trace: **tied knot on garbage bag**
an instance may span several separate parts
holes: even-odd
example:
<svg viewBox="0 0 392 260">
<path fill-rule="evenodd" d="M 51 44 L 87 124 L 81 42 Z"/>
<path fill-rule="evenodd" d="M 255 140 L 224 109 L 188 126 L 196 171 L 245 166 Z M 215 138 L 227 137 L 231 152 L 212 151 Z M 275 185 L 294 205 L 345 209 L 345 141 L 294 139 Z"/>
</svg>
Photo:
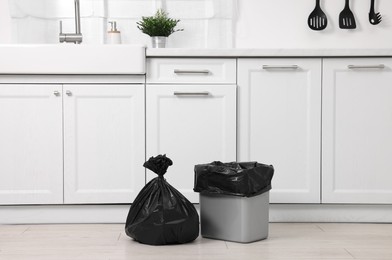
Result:
<svg viewBox="0 0 392 260">
<path fill-rule="evenodd" d="M 148 169 L 152 171 L 161 177 L 165 174 L 169 166 L 173 165 L 173 163 L 171 159 L 169 158 L 164 154 L 165 155 L 159 155 L 155 157 L 150 157 L 149 160 L 144 163 L 143 166 Z"/>
<path fill-rule="evenodd" d="M 173 164 L 172 160 L 164 155 L 160 155 L 150 158 L 143 166 L 158 174 L 158 176 L 150 181 L 145 186 L 139 193 L 133 203 L 129 211 L 125 227 L 126 234 L 137 241 L 144 244 L 155 245 L 178 244 L 190 242 L 196 239 L 199 234 L 199 216 L 193 204 L 186 199 L 182 194 L 168 183 L 163 177 L 169 166 Z"/>
<path fill-rule="evenodd" d="M 234 162 L 224 163 L 217 161 L 207 164 L 200 164 L 195 166 L 195 176 L 194 191 L 196 192 L 213 193 L 238 196 L 247 197 L 252 197 L 266 192 L 271 189 L 271 181 L 274 173 L 274 169 L 272 165 L 268 165 L 255 162 Z"/>
</svg>

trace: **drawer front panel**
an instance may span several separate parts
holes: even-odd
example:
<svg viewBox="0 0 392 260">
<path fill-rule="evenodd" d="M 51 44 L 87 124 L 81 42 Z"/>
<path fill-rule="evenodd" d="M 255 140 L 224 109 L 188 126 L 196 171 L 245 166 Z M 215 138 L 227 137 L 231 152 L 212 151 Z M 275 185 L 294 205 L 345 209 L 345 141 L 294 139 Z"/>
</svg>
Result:
<svg viewBox="0 0 392 260">
<path fill-rule="evenodd" d="M 177 59 L 155 58 L 147 60 L 147 83 L 187 83 L 192 84 L 196 83 L 221 84 L 236 84 L 236 59 L 191 59 L 181 58 Z"/>
</svg>

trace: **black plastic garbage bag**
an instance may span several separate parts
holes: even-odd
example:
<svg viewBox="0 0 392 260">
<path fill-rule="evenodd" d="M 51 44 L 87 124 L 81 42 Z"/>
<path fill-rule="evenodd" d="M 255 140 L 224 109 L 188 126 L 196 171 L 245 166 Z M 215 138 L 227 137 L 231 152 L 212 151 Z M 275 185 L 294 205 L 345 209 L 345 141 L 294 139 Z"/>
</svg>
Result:
<svg viewBox="0 0 392 260">
<path fill-rule="evenodd" d="M 221 194 L 248 197 L 259 195 L 268 191 L 271 189 L 271 181 L 274 173 L 274 169 L 272 165 L 267 165 L 255 162 L 236 162 L 224 163 L 217 161 L 211 163 L 196 165 L 194 169 L 195 173 L 194 191 L 197 192 L 216 193 Z"/>
<path fill-rule="evenodd" d="M 155 245 L 178 244 L 190 242 L 196 239 L 199 234 L 199 216 L 193 204 L 186 199 L 183 195 L 168 183 L 163 177 L 168 167 L 172 165 L 172 161 L 164 155 L 159 155 L 156 157 L 151 157 L 143 166 L 158 174 L 158 176 L 145 185 L 136 198 L 131 207 L 126 221 L 125 230 L 126 234 L 141 243 L 146 244 Z"/>
</svg>

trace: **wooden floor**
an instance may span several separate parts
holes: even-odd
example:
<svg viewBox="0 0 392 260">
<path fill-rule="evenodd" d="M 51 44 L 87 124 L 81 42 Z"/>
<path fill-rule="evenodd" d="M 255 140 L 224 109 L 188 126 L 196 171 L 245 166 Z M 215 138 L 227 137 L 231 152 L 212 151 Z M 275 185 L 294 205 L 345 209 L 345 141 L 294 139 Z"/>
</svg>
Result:
<svg viewBox="0 0 392 260">
<path fill-rule="evenodd" d="M 264 259 L 353 259 L 371 260 L 382 259 L 392 259 L 392 224 L 341 224 L 319 223 L 270 223 L 269 239 L 248 244 L 244 244 L 207 239 L 200 237 L 192 243 L 182 245 L 164 246 L 151 246 L 139 244 L 126 236 L 123 230 L 123 225 L 112 224 L 68 225 L 0 225 L 0 260 L 27 259 L 51 260 L 64 259 L 92 259 L 97 260 L 134 259 L 174 259 Z"/>
</svg>

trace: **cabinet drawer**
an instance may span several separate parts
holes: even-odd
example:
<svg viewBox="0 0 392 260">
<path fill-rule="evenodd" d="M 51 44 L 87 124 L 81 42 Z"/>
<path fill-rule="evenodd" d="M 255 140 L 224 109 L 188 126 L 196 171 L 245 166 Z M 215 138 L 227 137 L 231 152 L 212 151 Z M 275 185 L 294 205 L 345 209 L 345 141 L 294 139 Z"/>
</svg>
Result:
<svg viewBox="0 0 392 260">
<path fill-rule="evenodd" d="M 231 84 L 236 84 L 236 59 L 196 59 L 178 58 L 174 59 L 170 58 L 154 58 L 147 60 L 147 83 L 202 83 Z"/>
</svg>

